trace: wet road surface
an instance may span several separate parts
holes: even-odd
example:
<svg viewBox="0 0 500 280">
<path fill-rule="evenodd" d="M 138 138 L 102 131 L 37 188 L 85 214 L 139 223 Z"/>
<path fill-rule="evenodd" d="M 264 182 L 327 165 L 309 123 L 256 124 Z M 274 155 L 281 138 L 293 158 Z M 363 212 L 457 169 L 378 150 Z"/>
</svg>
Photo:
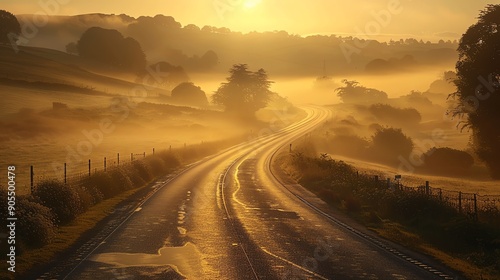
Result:
<svg viewBox="0 0 500 280">
<path fill-rule="evenodd" d="M 153 187 L 157 191 L 117 225 L 113 225 L 112 232 L 71 267 L 58 272 L 56 276 L 48 272 L 39 279 L 174 279 L 454 279 L 450 273 L 422 263 L 419 255 L 405 253 L 398 248 L 375 239 L 333 217 L 327 206 L 307 191 L 291 182 L 281 181 L 270 163 L 280 148 L 288 149 L 288 145 L 328 119 L 328 110 L 308 106 L 305 119 L 287 128 L 234 147 L 192 165 L 181 173 L 170 179 L 157 182 Z"/>
</svg>

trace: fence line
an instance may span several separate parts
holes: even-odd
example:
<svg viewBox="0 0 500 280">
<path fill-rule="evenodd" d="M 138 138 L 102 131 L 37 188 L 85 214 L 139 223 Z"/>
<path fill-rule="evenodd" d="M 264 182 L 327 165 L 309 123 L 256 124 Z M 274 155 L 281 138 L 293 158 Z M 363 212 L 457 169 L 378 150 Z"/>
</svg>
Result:
<svg viewBox="0 0 500 280">
<path fill-rule="evenodd" d="M 76 186 L 81 185 L 86 178 L 98 172 L 110 172 L 119 167 L 125 167 L 136 161 L 145 159 L 148 156 L 156 154 L 156 149 L 152 148 L 149 154 L 146 152 L 125 154 L 117 153 L 112 156 L 106 155 L 99 160 L 95 157 L 87 160 L 82 160 L 75 164 L 62 163 L 57 166 L 58 170 L 54 169 L 55 173 L 49 175 L 46 173 L 53 173 L 44 168 L 39 176 L 36 165 L 29 165 L 29 190 L 32 194 L 38 182 L 53 179 L 57 179 L 69 185 Z M 163 152 L 172 152 L 172 146 L 162 151 Z M 180 148 L 175 151 L 182 151 L 186 149 Z M 48 164 L 40 164 L 43 165 L 50 165 Z"/>
<path fill-rule="evenodd" d="M 387 182 L 388 187 L 398 191 L 419 193 L 425 195 L 451 207 L 459 213 L 463 214 L 477 221 L 481 214 L 489 214 L 496 213 L 500 216 L 500 195 L 482 195 L 475 193 L 469 193 L 458 191 L 453 191 L 431 187 L 430 182 L 426 180 L 425 185 L 421 185 L 414 187 L 408 186 L 403 184 L 398 180 L 391 182 L 389 178 L 385 180 L 379 180 L 379 176 L 375 176 L 375 180 L 380 183 L 384 183 Z"/>
</svg>

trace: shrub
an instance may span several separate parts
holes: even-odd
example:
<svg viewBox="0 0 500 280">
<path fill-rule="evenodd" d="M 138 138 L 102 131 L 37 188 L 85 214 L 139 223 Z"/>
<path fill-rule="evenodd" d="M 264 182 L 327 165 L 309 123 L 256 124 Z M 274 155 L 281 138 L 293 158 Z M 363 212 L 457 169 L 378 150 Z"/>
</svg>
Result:
<svg viewBox="0 0 500 280">
<path fill-rule="evenodd" d="M 25 197 L 20 197 L 17 203 L 17 216 L 22 217 L 18 221 L 18 231 L 19 240 L 25 245 L 32 248 L 36 247 L 40 247 L 50 243 L 56 235 L 57 231 L 56 223 L 54 215 L 49 208 L 44 206 Z"/>
<path fill-rule="evenodd" d="M 414 145 L 412 139 L 404 134 L 401 129 L 389 128 L 384 128 L 376 131 L 372 138 L 372 147 L 371 145 L 372 155 L 375 160 L 379 160 L 390 164 L 394 164 L 399 162 L 399 157 L 408 158 L 413 149 Z"/>
<path fill-rule="evenodd" d="M 174 168 L 180 166 L 181 163 L 179 158 L 178 157 L 178 156 L 171 152 L 167 151 L 159 153 L 159 157 L 164 161 L 166 167 L 169 168 Z"/>
<path fill-rule="evenodd" d="M 450 148 L 432 148 L 427 152 L 423 155 L 424 167 L 426 170 L 437 173 L 447 175 L 458 175 L 462 174 L 466 172 L 471 168 L 474 163 L 474 160 L 472 156 L 466 152 Z"/>
<path fill-rule="evenodd" d="M 357 212 L 361 210 L 361 203 L 358 199 L 353 196 L 348 196 L 342 201 L 342 205 L 347 211 L 352 212 Z"/>
<path fill-rule="evenodd" d="M 158 156 L 150 156 L 152 157 L 148 157 L 145 159 L 146 163 L 149 167 L 153 176 L 159 176 L 164 174 L 167 168 L 167 167 L 164 161 Z"/>
<path fill-rule="evenodd" d="M 41 204 L 51 209 L 55 216 L 58 224 L 65 224 L 73 220 L 76 216 L 82 212 L 81 202 L 76 190 L 56 180 L 48 180 L 42 182 L 36 186 L 33 195 Z"/>
<path fill-rule="evenodd" d="M 89 193 L 93 194 L 93 196 L 96 202 L 112 197 L 120 192 L 119 186 L 117 184 L 110 175 L 111 172 L 102 172 L 102 171 L 93 174 L 84 180 L 83 185 L 87 189 Z"/>
<path fill-rule="evenodd" d="M 421 119 L 421 115 L 416 109 L 412 108 L 397 108 L 387 104 L 374 104 L 369 107 L 369 111 L 380 121 L 386 123 L 390 125 L 402 126 L 413 125 L 420 123 Z"/>
<path fill-rule="evenodd" d="M 130 178 L 127 173 L 125 168 L 120 167 L 112 170 L 108 172 L 110 175 L 112 180 L 113 188 L 117 190 L 117 191 L 114 195 L 118 194 L 124 191 L 129 190 L 134 188 L 134 186 Z"/>
<path fill-rule="evenodd" d="M 151 181 L 149 180 L 153 179 L 153 175 L 149 167 L 144 160 L 138 160 L 133 162 L 132 166 L 136 171 L 139 176 L 146 182 Z"/>
</svg>

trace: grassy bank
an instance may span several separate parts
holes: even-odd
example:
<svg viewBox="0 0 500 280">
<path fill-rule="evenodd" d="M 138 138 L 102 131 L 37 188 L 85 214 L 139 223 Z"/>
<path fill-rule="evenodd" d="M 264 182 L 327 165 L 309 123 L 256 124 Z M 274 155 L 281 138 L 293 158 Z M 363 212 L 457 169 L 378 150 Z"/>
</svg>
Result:
<svg viewBox="0 0 500 280">
<path fill-rule="evenodd" d="M 336 161 L 326 155 L 314 156 L 310 147 L 304 146 L 293 153 L 285 155 L 279 160 L 281 167 L 302 185 L 313 192 L 330 205 L 347 213 L 359 222 L 388 239 L 392 240 L 412 249 L 419 251 L 437 258 L 450 267 L 463 273 L 468 279 L 500 279 L 500 221 L 496 222 L 490 216 L 487 222 L 474 220 L 459 213 L 453 208 L 416 190 L 412 191 L 408 190 L 402 191 L 396 188 L 388 188 L 382 177 L 377 182 L 374 177 L 361 174 L 353 167 L 341 161 Z M 497 210 L 496 213 L 481 213 L 482 218 L 488 215 L 499 215 Z"/>
</svg>

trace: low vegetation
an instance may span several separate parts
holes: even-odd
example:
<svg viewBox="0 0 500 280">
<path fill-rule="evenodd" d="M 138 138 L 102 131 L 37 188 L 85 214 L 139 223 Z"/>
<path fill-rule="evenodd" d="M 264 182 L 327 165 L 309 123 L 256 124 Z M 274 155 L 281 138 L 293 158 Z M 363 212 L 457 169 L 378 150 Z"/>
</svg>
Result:
<svg viewBox="0 0 500 280">
<path fill-rule="evenodd" d="M 29 195 L 18 196 L 16 212 L 24 218 L 19 221 L 17 232 L 21 233 L 17 236 L 18 248 L 17 255 L 23 255 L 23 266 L 18 269 L 21 274 L 26 273 L 35 266 L 48 261 L 56 255 L 69 247 L 85 232 L 95 226 L 98 221 L 102 219 L 121 201 L 157 178 L 168 174 L 183 165 L 214 153 L 225 147 L 241 142 L 241 138 L 235 138 L 216 142 L 212 142 L 189 146 L 185 148 L 160 152 L 128 164 L 124 164 L 104 171 L 97 172 L 74 183 L 68 184 L 53 179 L 42 181 L 36 185 L 33 193 Z M 5 189 L 0 188 L 0 199 L 6 201 L 7 193 Z M 0 208 L 0 218 L 5 220 L 7 216 L 6 209 Z M 40 249 L 43 251 L 43 258 L 38 261 Z M 7 243 L 0 243 L 0 247 L 6 250 Z M 94 210 L 102 208 L 107 210 Z M 0 257 L 4 260 L 5 256 Z"/>
<path fill-rule="evenodd" d="M 457 270 L 461 270 L 472 279 L 480 279 L 479 277 L 493 278 L 500 273 L 500 221 L 493 222 L 494 217 L 498 217 L 498 209 L 489 213 L 480 213 L 480 219 L 476 220 L 459 213 L 451 206 L 416 189 L 403 191 L 393 186 L 389 187 L 383 179 L 379 180 L 371 176 L 361 174 L 353 167 L 341 161 L 337 161 L 324 154 L 319 157 L 314 156 L 309 152 L 300 149 L 282 159 L 282 167 L 300 183 L 331 205 L 348 213 L 367 226 L 380 233 L 385 237 L 393 239 L 414 249 L 421 250 L 428 254 L 432 254 Z M 465 272 L 463 267 L 453 266 L 457 259 L 469 263 L 469 268 Z M 412 242 L 408 242 L 403 236 L 412 236 Z"/>
</svg>

